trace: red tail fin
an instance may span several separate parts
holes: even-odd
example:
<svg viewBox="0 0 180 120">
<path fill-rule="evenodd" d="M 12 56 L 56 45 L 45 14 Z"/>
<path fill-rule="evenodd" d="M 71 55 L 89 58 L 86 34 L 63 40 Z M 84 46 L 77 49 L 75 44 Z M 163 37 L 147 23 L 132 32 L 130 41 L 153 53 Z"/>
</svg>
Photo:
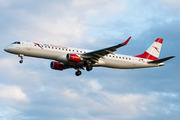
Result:
<svg viewBox="0 0 180 120">
<path fill-rule="evenodd" d="M 134 56 L 137 57 L 151 60 L 158 60 L 161 48 L 163 41 L 163 39 L 159 38 L 157 38 L 153 44 L 142 54 Z"/>
</svg>

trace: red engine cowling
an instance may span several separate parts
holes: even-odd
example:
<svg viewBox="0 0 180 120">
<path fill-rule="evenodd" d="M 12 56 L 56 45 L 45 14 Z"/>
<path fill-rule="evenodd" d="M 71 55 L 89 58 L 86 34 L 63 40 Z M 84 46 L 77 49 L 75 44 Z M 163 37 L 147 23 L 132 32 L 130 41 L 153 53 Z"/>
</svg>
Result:
<svg viewBox="0 0 180 120">
<path fill-rule="evenodd" d="M 52 63 L 51 61 L 50 67 L 53 69 L 57 70 L 61 70 L 65 69 L 65 67 L 62 63 L 54 61 Z"/>
<path fill-rule="evenodd" d="M 78 63 L 83 59 L 81 57 L 75 54 L 69 54 L 71 53 L 67 54 L 66 59 L 67 57 L 67 61 L 69 61 Z"/>
</svg>

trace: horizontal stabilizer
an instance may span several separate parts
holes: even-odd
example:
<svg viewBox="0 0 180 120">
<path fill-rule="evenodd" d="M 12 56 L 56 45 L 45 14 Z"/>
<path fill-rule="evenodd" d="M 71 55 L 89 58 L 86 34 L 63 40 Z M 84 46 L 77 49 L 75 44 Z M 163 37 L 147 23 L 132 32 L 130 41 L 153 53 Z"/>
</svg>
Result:
<svg viewBox="0 0 180 120">
<path fill-rule="evenodd" d="M 156 64 L 161 63 L 170 59 L 174 58 L 176 56 L 172 56 L 168 57 L 156 60 L 148 62 L 149 63 Z"/>
</svg>

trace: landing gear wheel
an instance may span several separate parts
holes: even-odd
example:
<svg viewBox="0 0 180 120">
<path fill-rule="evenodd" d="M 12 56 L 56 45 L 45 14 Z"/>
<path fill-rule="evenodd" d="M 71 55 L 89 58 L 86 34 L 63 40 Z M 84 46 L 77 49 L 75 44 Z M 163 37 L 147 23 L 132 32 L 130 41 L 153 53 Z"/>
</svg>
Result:
<svg viewBox="0 0 180 120">
<path fill-rule="evenodd" d="M 23 62 L 23 60 L 20 60 L 19 63 L 22 64 Z"/>
<path fill-rule="evenodd" d="M 90 71 L 94 68 L 91 66 L 87 66 L 86 69 L 88 71 Z"/>
<path fill-rule="evenodd" d="M 75 74 L 77 75 L 75 76 L 79 76 L 83 73 L 79 70 L 78 71 L 77 70 Z"/>
<path fill-rule="evenodd" d="M 23 54 L 19 54 L 18 56 L 22 59 L 18 62 L 21 64 L 23 63 L 23 57 L 24 55 Z"/>
</svg>

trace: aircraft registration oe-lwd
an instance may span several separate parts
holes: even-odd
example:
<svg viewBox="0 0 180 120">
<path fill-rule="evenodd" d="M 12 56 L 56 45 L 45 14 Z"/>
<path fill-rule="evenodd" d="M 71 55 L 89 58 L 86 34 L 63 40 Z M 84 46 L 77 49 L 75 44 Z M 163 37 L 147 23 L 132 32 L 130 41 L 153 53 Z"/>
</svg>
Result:
<svg viewBox="0 0 180 120">
<path fill-rule="evenodd" d="M 159 38 L 157 38 L 153 44 L 142 54 L 134 56 L 130 56 L 118 54 L 115 54 L 114 51 L 115 51 L 119 48 L 126 45 L 129 41 L 131 38 L 130 36 L 126 41 L 120 44 L 110 47 L 98 50 L 92 51 L 94 50 L 88 50 L 75 48 L 65 47 L 48 44 L 41 44 L 34 42 L 27 41 L 15 42 L 11 44 L 4 49 L 5 51 L 14 54 L 16 54 L 22 59 L 18 62 L 23 63 L 23 57 L 26 56 L 41 58 L 55 60 L 50 63 L 50 67 L 53 69 L 62 71 L 66 69 L 73 68 L 78 71 L 75 73 L 77 77 L 83 73 L 79 70 L 86 68 L 87 71 L 91 71 L 94 67 L 105 67 L 117 69 L 133 69 L 140 68 L 155 67 L 162 66 L 166 65 L 163 62 L 172 58 L 176 56 L 172 56 L 161 59 L 158 59 L 163 41 L 163 39 Z"/>
</svg>

